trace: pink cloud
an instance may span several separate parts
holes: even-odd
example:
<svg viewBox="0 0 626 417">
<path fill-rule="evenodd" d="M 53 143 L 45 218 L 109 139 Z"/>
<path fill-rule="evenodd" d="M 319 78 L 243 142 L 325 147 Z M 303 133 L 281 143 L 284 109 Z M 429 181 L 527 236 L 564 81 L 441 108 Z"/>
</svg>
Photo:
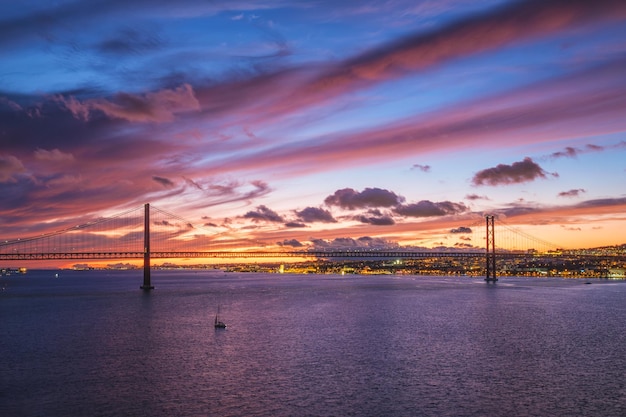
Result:
<svg viewBox="0 0 626 417">
<path fill-rule="evenodd" d="M 587 22 L 617 20 L 626 17 L 626 4 L 619 0 L 600 0 L 592 2 L 585 0 L 545 0 L 537 1 L 516 2 L 488 13 L 464 20 L 452 25 L 427 34 L 420 33 L 384 46 L 338 64 L 298 92 L 289 102 L 292 105 L 301 101 L 308 102 L 327 99 L 329 95 L 365 86 L 371 83 L 404 76 L 409 72 L 423 69 L 453 59 L 499 48 L 511 43 L 530 40 L 569 27 L 583 24 Z"/>
<path fill-rule="evenodd" d="M 82 176 L 68 175 L 60 175 L 62 176 L 55 177 L 45 182 L 46 186 L 74 186 L 83 182 Z"/>
<path fill-rule="evenodd" d="M 508 143 L 531 144 L 568 137 L 576 137 L 620 132 L 626 129 L 626 119 L 620 116 L 626 113 L 626 61 L 591 69 L 560 80 L 551 80 L 483 99 L 461 103 L 453 107 L 363 131 L 352 133 L 331 134 L 294 143 L 287 147 L 281 144 L 238 157 L 234 157 L 207 167 L 207 172 L 222 172 L 231 170 L 272 168 L 275 172 L 292 173 L 303 173 L 329 169 L 336 166 L 359 165 L 413 153 L 443 152 L 447 150 L 482 147 L 494 144 L 502 145 L 502 138 L 506 137 Z M 275 160 L 282 160 L 280 167 L 275 164 Z"/>
<path fill-rule="evenodd" d="M 193 88 L 188 83 L 174 89 L 166 89 L 141 95 L 126 93 L 118 93 L 112 100 L 104 99 L 88 99 L 82 102 L 71 96 L 66 98 L 60 95 L 54 99 L 63 104 L 75 117 L 86 121 L 90 119 L 92 112 L 98 110 L 109 117 L 126 120 L 132 122 L 168 122 L 174 120 L 175 114 L 200 110 L 200 104 L 194 93 Z"/>
<path fill-rule="evenodd" d="M 0 183 L 7 182 L 14 182 L 16 174 L 20 174 L 25 172 L 25 168 L 20 160 L 14 156 L 10 155 L 0 155 Z"/>
<path fill-rule="evenodd" d="M 34 153 L 35 158 L 39 160 L 61 162 L 69 162 L 74 160 L 74 156 L 70 153 L 66 153 L 62 152 L 58 149 L 47 150 L 43 149 L 37 149 Z"/>
</svg>

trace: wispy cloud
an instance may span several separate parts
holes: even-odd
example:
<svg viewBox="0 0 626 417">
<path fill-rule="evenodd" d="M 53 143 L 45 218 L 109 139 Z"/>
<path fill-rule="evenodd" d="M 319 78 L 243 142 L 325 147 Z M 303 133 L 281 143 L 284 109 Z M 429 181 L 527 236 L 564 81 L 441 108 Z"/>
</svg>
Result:
<svg viewBox="0 0 626 417">
<path fill-rule="evenodd" d="M 482 196 L 475 194 L 469 194 L 465 196 L 466 199 L 471 201 L 482 200 L 488 200 L 490 199 L 486 196 Z"/>
<path fill-rule="evenodd" d="M 82 102 L 73 97 L 57 96 L 56 100 L 64 105 L 75 117 L 88 121 L 93 111 L 99 111 L 109 117 L 122 119 L 133 122 L 166 122 L 174 120 L 174 114 L 201 109 L 200 105 L 194 94 L 192 87 L 188 83 L 177 88 L 139 95 L 124 93 L 118 93 L 112 101 L 105 99 L 89 99 Z"/>
<path fill-rule="evenodd" d="M 607 147 L 593 144 L 587 144 L 583 149 L 572 147 L 566 147 L 564 150 L 555 152 L 550 155 L 550 158 L 556 159 L 559 158 L 575 158 L 579 155 L 584 153 L 595 152 L 599 152 L 604 151 Z"/>
<path fill-rule="evenodd" d="M 626 6 L 618 0 L 602 0 L 591 3 L 585 0 L 550 0 L 536 1 L 514 2 L 492 11 L 469 18 L 426 34 L 420 33 L 408 36 L 395 42 L 364 53 L 334 66 L 301 91 L 298 95 L 300 99 L 310 101 L 314 96 L 318 99 L 350 89 L 358 88 L 372 83 L 403 76 L 409 72 L 421 70 L 446 61 L 502 47 L 510 43 L 525 41 L 575 25 L 604 20 L 616 20 L 626 16 Z"/>
<path fill-rule="evenodd" d="M 414 169 L 418 170 L 422 172 L 430 172 L 431 168 L 430 165 L 414 164 L 412 167 L 412 169 Z"/>
<path fill-rule="evenodd" d="M 165 187 L 169 188 L 174 186 L 174 182 L 167 178 L 162 177 L 158 176 L 153 176 L 152 179 L 156 182 Z"/>
<path fill-rule="evenodd" d="M 482 146 L 501 143 L 501 138 L 505 136 L 518 145 L 536 143 L 571 135 L 588 135 L 618 132 L 626 128 L 626 121 L 621 121 L 614 116 L 619 112 L 626 112 L 626 61 L 590 69 L 554 82 L 542 82 L 497 96 L 467 102 L 439 111 L 354 133 L 338 133 L 292 143 L 287 147 L 280 143 L 269 149 L 265 147 L 249 154 L 236 158 L 232 158 L 207 169 L 224 170 L 235 170 L 247 167 L 258 169 L 268 167 L 277 159 L 286 162 L 276 169 L 297 173 L 314 172 L 345 165 L 348 160 L 355 167 L 383 157 L 392 158 L 403 156 L 408 152 L 420 153 L 469 148 L 478 143 Z M 582 83 L 594 90 L 594 96 L 573 87 Z"/>
</svg>

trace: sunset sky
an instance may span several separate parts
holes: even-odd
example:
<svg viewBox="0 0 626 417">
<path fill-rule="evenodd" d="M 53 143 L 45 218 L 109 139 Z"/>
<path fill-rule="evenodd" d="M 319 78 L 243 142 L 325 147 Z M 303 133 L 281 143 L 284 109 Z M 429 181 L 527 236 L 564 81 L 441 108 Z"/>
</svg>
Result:
<svg viewBox="0 0 626 417">
<path fill-rule="evenodd" d="M 0 1 L 0 239 L 25 237 L 61 229 L 148 203 L 202 226 L 205 234 L 279 247 L 303 247 L 321 245 L 459 245 L 453 233 L 491 213 L 530 234 L 571 249 L 626 243 L 626 0 L 549 0 L 527 1 L 484 0 L 292 1 L 285 0 L 173 1 L 137 0 Z"/>
</svg>

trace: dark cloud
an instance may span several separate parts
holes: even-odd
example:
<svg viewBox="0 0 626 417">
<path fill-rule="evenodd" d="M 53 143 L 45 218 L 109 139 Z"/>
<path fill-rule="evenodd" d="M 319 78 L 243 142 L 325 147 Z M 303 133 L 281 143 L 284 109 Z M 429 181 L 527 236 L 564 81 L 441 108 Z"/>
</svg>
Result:
<svg viewBox="0 0 626 417">
<path fill-rule="evenodd" d="M 475 194 L 469 194 L 465 196 L 466 199 L 471 201 L 480 200 L 488 200 L 490 199 L 486 196 L 482 196 Z"/>
<path fill-rule="evenodd" d="M 399 247 L 398 243 L 390 241 L 380 238 L 375 238 L 368 236 L 358 237 L 357 241 L 359 245 L 370 248 L 376 248 L 380 249 L 395 248 Z"/>
<path fill-rule="evenodd" d="M 345 188 L 337 191 L 332 195 L 327 197 L 324 201 L 328 206 L 337 206 L 346 209 L 353 210 L 358 208 L 377 207 L 393 207 L 403 202 L 404 198 L 390 191 L 378 188 L 366 188 L 361 193 L 351 188 Z"/>
<path fill-rule="evenodd" d="M 290 228 L 303 228 L 307 226 L 305 224 L 300 222 L 291 221 L 286 223 L 285 222 L 285 227 Z"/>
<path fill-rule="evenodd" d="M 389 226 L 397 223 L 389 213 L 384 213 L 376 208 L 374 208 L 367 211 L 367 213 L 353 217 L 353 219 L 362 223 L 369 224 L 375 226 Z"/>
<path fill-rule="evenodd" d="M 466 233 L 472 233 L 472 229 L 468 227 L 459 227 L 450 230 L 450 233 L 456 234 L 461 233 L 465 234 Z"/>
<path fill-rule="evenodd" d="M 384 226 L 396 224 L 393 218 L 389 216 L 372 216 L 360 215 L 353 218 L 362 223 L 369 224 L 377 226 Z"/>
<path fill-rule="evenodd" d="M 336 221 L 330 212 L 321 208 L 313 207 L 308 207 L 300 211 L 295 212 L 298 217 L 302 222 L 309 223 L 315 222 L 330 223 L 335 223 Z"/>
<path fill-rule="evenodd" d="M 426 200 L 419 201 L 421 202 L 398 206 L 393 210 L 400 215 L 410 217 L 429 217 L 449 215 L 463 213 L 469 209 L 462 203 L 455 203 L 447 201 L 441 202 L 433 202 Z"/>
<path fill-rule="evenodd" d="M 174 227 L 180 230 L 185 230 L 185 229 L 189 230 L 194 228 L 193 224 L 189 223 L 183 223 L 185 224 L 178 223 L 174 223 L 168 220 L 164 219 L 162 220 L 156 220 L 151 223 L 156 226 Z"/>
<path fill-rule="evenodd" d="M 562 151 L 555 152 L 550 155 L 553 158 L 560 158 L 564 157 L 573 158 L 577 156 L 580 151 L 578 149 L 571 147 L 567 147 Z"/>
<path fill-rule="evenodd" d="M 558 196 L 561 197 L 578 197 L 581 193 L 585 193 L 587 191 L 583 189 L 572 189 L 570 190 L 558 193 Z"/>
<path fill-rule="evenodd" d="M 174 183 L 170 180 L 166 178 L 157 176 L 153 176 L 152 178 L 154 181 L 167 188 L 175 186 L 174 185 Z"/>
<path fill-rule="evenodd" d="M 555 158 L 553 159 L 562 158 L 574 158 L 583 153 L 604 151 L 605 147 L 593 144 L 587 144 L 584 149 L 580 149 L 572 147 L 566 147 L 564 150 L 555 152 L 550 154 L 550 158 Z"/>
<path fill-rule="evenodd" d="M 368 236 L 364 236 L 356 239 L 348 237 L 340 237 L 332 240 L 318 239 L 310 239 L 315 249 L 335 249 L 339 250 L 352 249 L 393 249 L 400 246 L 395 242 L 393 242 L 380 238 L 375 238 Z"/>
<path fill-rule="evenodd" d="M 279 214 L 263 205 L 256 207 L 256 211 L 250 211 L 243 215 L 243 218 L 251 219 L 252 221 L 257 222 L 261 221 L 268 222 L 284 222 L 284 220 Z"/>
<path fill-rule="evenodd" d="M 469 249 L 474 248 L 474 245 L 467 243 L 456 242 L 455 244 L 454 242 L 454 247 L 462 249 Z"/>
<path fill-rule="evenodd" d="M 423 172 L 429 172 L 431 168 L 429 165 L 415 164 L 412 167 L 412 169 L 415 169 L 419 170 Z"/>
<path fill-rule="evenodd" d="M 324 239 L 312 238 L 310 240 L 312 244 L 315 249 L 326 249 L 330 247 L 330 242 Z"/>
<path fill-rule="evenodd" d="M 539 178 L 546 178 L 546 172 L 536 163 L 531 158 L 527 157 L 522 161 L 511 164 L 512 165 L 498 164 L 496 167 L 483 170 L 476 173 L 472 180 L 473 184 L 478 186 L 485 185 L 495 186 L 521 183 L 533 181 Z"/>
<path fill-rule="evenodd" d="M 295 248 L 298 247 L 302 247 L 304 246 L 302 243 L 295 239 L 286 239 L 282 242 L 278 242 L 276 243 L 280 246 L 290 246 Z"/>
</svg>

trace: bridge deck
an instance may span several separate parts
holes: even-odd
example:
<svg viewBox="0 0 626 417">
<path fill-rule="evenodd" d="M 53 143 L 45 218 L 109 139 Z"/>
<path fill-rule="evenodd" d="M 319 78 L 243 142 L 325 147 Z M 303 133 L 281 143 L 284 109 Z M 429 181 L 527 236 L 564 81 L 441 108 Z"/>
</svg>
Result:
<svg viewBox="0 0 626 417">
<path fill-rule="evenodd" d="M 374 258 L 403 259 L 452 258 L 485 258 L 485 251 L 476 252 L 414 251 L 279 251 L 166 251 L 150 253 L 150 258 L 166 259 L 211 258 L 217 259 L 290 258 L 341 259 L 339 258 L 368 259 Z M 0 253 L 0 260 L 87 260 L 110 259 L 144 259 L 144 252 L 121 251 L 119 252 L 86 252 L 64 253 L 59 252 L 41 253 Z M 549 254 L 534 254 L 514 252 L 496 252 L 498 258 L 578 258 L 581 256 Z M 626 256 L 604 255 L 585 255 L 584 257 L 596 259 L 624 259 Z"/>
<path fill-rule="evenodd" d="M 229 259 L 264 258 L 316 258 L 320 259 L 327 258 L 400 258 L 404 259 L 427 258 L 467 258 L 484 256 L 484 252 L 424 252 L 402 251 L 280 251 L 252 251 L 248 252 L 226 251 L 182 251 L 168 252 L 150 252 L 150 258 L 220 258 Z M 37 260 L 60 259 L 140 259 L 144 258 L 144 252 L 132 252 L 123 251 L 119 252 L 87 252 L 65 253 L 58 252 L 50 253 L 10 253 L 0 254 L 0 260 Z"/>
</svg>

